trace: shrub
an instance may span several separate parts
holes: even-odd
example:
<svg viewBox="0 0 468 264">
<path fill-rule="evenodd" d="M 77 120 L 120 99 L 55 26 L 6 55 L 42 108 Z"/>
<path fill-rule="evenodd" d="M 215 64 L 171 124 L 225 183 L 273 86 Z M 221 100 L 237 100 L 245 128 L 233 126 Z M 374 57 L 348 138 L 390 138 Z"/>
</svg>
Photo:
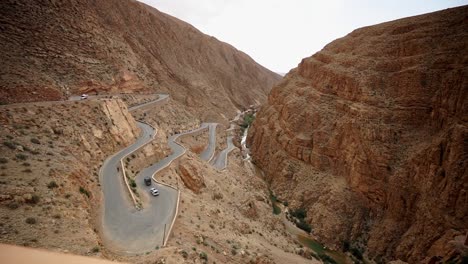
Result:
<svg viewBox="0 0 468 264">
<path fill-rule="evenodd" d="M 40 141 L 36 138 L 32 138 L 30 139 L 31 143 L 38 144 L 40 144 Z"/>
<path fill-rule="evenodd" d="M 255 118 L 253 114 L 249 114 L 245 116 L 244 117 L 244 121 L 242 125 L 241 123 L 241 127 L 245 128 L 249 127 Z"/>
<path fill-rule="evenodd" d="M 363 260 L 363 255 L 360 249 L 356 247 L 350 247 L 350 253 L 354 256 L 359 260 Z"/>
<path fill-rule="evenodd" d="M 29 166 L 31 166 L 31 164 L 27 162 L 25 162 L 21 165 L 28 167 Z"/>
<path fill-rule="evenodd" d="M 47 186 L 49 189 L 57 188 L 58 186 L 56 182 L 54 181 L 52 181 L 48 183 Z"/>
<path fill-rule="evenodd" d="M 3 164 L 8 163 L 8 159 L 6 158 L 2 158 L 4 157 L 0 158 L 0 163 Z"/>
<path fill-rule="evenodd" d="M 35 204 L 39 203 L 40 199 L 40 196 L 36 194 L 33 194 L 31 200 L 30 199 L 29 203 L 34 204 Z"/>
<path fill-rule="evenodd" d="M 84 188 L 80 186 L 79 191 L 81 192 L 79 193 L 85 194 L 89 199 L 90 195 L 89 191 Z"/>
<path fill-rule="evenodd" d="M 297 208 L 299 209 L 291 210 L 290 213 L 291 215 L 299 219 L 304 219 L 306 217 L 307 213 L 304 208 Z"/>
<path fill-rule="evenodd" d="M 18 208 L 20 207 L 18 206 L 20 206 L 17 202 L 13 201 L 9 203 L 8 202 L 7 206 L 9 209 L 14 210 Z"/>
<path fill-rule="evenodd" d="M 97 246 L 95 246 L 94 248 L 93 246 L 92 252 L 94 253 L 98 253 L 100 250 L 101 249 Z"/>
<path fill-rule="evenodd" d="M 200 259 L 206 260 L 207 262 L 208 258 L 208 257 L 206 253 L 205 252 L 201 252 L 199 253 Z"/>
<path fill-rule="evenodd" d="M 233 256 L 237 254 L 237 250 L 234 248 L 232 248 L 231 251 L 231 253 Z"/>
<path fill-rule="evenodd" d="M 2 143 L 4 144 L 4 145 L 9 148 L 13 150 L 16 149 L 17 144 L 13 142 L 7 141 L 6 141 Z"/>
<path fill-rule="evenodd" d="M 319 253 L 318 256 L 325 264 L 337 264 L 337 262 L 332 258 L 324 253 Z"/>
<path fill-rule="evenodd" d="M 343 242 L 343 244 L 342 248 L 343 252 L 348 252 L 350 249 L 350 242 L 346 240 L 346 241 Z"/>
<path fill-rule="evenodd" d="M 28 169 L 23 170 L 22 172 L 32 173 L 32 170 L 28 168 Z"/>
<path fill-rule="evenodd" d="M 135 180 L 131 179 L 130 180 L 130 185 L 132 188 L 136 188 L 137 186 Z"/>
<path fill-rule="evenodd" d="M 32 224 L 36 224 L 37 222 L 36 218 L 31 217 L 27 217 L 29 218 L 26 218 L 25 222 L 32 225 Z"/>
<path fill-rule="evenodd" d="M 17 153 L 19 154 L 16 154 L 16 158 L 17 158 L 21 160 L 25 160 L 29 157 L 26 155 L 21 153 Z"/>
<path fill-rule="evenodd" d="M 304 219 L 300 219 L 298 223 L 296 223 L 296 226 L 301 229 L 307 232 L 308 233 L 310 233 L 312 230 L 311 226 L 306 222 L 305 221 Z"/>
<path fill-rule="evenodd" d="M 188 257 L 188 253 L 184 250 L 182 250 L 181 253 L 182 257 L 186 259 Z"/>
</svg>

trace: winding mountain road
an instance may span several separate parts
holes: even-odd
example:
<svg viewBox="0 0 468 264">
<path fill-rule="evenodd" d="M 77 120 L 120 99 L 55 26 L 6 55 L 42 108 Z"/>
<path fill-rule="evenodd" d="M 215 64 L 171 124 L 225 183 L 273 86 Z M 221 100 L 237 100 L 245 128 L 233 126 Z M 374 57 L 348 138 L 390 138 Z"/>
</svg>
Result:
<svg viewBox="0 0 468 264">
<path fill-rule="evenodd" d="M 216 158 L 212 160 L 211 164 L 218 170 L 223 170 L 227 168 L 227 165 L 228 155 L 232 150 L 236 148 L 236 147 L 233 143 L 233 136 L 228 136 L 227 139 L 227 147 L 219 153 L 219 154 Z"/>
<path fill-rule="evenodd" d="M 129 197 L 129 193 L 120 170 L 120 160 L 151 141 L 156 134 L 156 130 L 145 123 L 137 122 L 142 132 L 140 136 L 134 143 L 111 156 L 105 161 L 100 171 L 100 180 L 104 196 L 104 200 L 102 212 L 102 232 L 104 241 L 114 250 L 131 254 L 148 252 L 164 245 L 164 239 L 168 234 L 169 228 L 176 213 L 178 191 L 172 188 L 152 181 L 152 186 L 145 186 L 143 178 L 152 177 L 186 152 L 185 148 L 175 141 L 181 136 L 198 132 L 205 129 L 209 129 L 209 140 L 207 148 L 201 155 L 203 159 L 209 160 L 213 157 L 216 143 L 216 123 L 203 123 L 198 129 L 171 136 L 168 140 L 168 144 L 172 151 L 172 154 L 158 162 L 142 170 L 135 178 L 138 192 L 143 203 L 143 209 L 137 210 Z M 162 95 L 157 100 L 129 108 L 130 112 L 152 104 L 157 104 L 168 98 L 168 95 Z M 155 197 L 149 195 L 149 187 L 155 187 L 159 189 L 160 195 Z"/>
</svg>

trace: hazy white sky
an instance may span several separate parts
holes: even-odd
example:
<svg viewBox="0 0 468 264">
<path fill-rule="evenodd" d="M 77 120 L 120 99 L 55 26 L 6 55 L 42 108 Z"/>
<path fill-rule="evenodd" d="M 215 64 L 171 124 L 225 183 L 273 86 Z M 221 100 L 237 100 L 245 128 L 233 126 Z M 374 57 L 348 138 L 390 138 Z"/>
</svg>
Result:
<svg viewBox="0 0 468 264">
<path fill-rule="evenodd" d="M 310 56 L 321 49 L 328 43 L 335 39 L 343 36 L 355 29 L 361 27 L 401 18 L 468 4 L 468 0 L 321 0 L 202 0 L 139 0 L 191 24 L 206 34 L 214 36 L 218 39 L 228 43 L 251 56 L 254 60 L 273 71 L 284 73 L 297 66 L 302 58 Z"/>
</svg>

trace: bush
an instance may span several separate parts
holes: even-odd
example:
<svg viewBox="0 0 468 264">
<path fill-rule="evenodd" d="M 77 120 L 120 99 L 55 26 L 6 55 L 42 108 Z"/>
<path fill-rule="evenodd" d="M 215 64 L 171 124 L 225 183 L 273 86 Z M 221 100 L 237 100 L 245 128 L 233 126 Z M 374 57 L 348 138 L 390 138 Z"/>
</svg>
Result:
<svg viewBox="0 0 468 264">
<path fill-rule="evenodd" d="M 31 143 L 38 144 L 40 144 L 40 141 L 36 138 L 32 138 L 30 139 Z"/>
<path fill-rule="evenodd" d="M 90 195 L 89 191 L 84 188 L 80 186 L 79 191 L 81 192 L 79 193 L 85 194 L 89 199 Z"/>
<path fill-rule="evenodd" d="M 244 117 L 244 121 L 242 125 L 241 123 L 241 127 L 244 128 L 245 128 L 249 127 L 254 120 L 255 118 L 253 114 L 249 114 L 245 116 Z"/>
<path fill-rule="evenodd" d="M 101 249 L 97 246 L 95 246 L 92 250 L 93 253 L 98 253 L 100 250 Z"/>
<path fill-rule="evenodd" d="M 130 180 L 130 185 L 132 188 L 136 188 L 137 186 L 135 180 L 131 179 Z"/>
<path fill-rule="evenodd" d="M 28 156 L 21 153 L 17 153 L 19 154 L 16 154 L 16 158 L 20 159 L 21 160 L 25 160 L 29 157 Z"/>
<path fill-rule="evenodd" d="M 206 253 L 205 252 L 201 252 L 199 253 L 200 259 L 206 260 L 207 262 L 208 258 L 208 257 Z"/>
<path fill-rule="evenodd" d="M 351 251 L 349 252 L 359 260 L 363 260 L 363 255 L 360 249 L 356 247 L 351 247 L 349 251 Z"/>
<path fill-rule="evenodd" d="M 56 182 L 54 181 L 52 181 L 48 183 L 47 186 L 49 189 L 57 188 L 58 186 Z"/>
<path fill-rule="evenodd" d="M 20 205 L 16 202 L 13 201 L 9 203 L 8 202 L 7 206 L 9 209 L 14 210 L 18 208 L 19 208 Z"/>
<path fill-rule="evenodd" d="M 8 159 L 6 158 L 2 158 L 4 157 L 0 158 L 0 164 L 4 164 L 8 163 Z"/>
<path fill-rule="evenodd" d="M 37 222 L 37 220 L 36 219 L 32 217 L 27 217 L 29 218 L 26 218 L 25 222 L 32 225 L 32 224 L 36 224 Z"/>
<path fill-rule="evenodd" d="M 319 253 L 318 256 L 325 264 L 337 264 L 337 262 L 332 258 L 324 253 Z"/>
<path fill-rule="evenodd" d="M 291 210 L 290 213 L 293 217 L 295 217 L 299 219 L 304 219 L 306 217 L 307 213 L 304 208 L 297 208 L 299 209 Z"/>
<path fill-rule="evenodd" d="M 305 221 L 304 219 L 300 219 L 298 223 L 296 223 L 296 226 L 301 229 L 307 232 L 308 233 L 310 233 L 312 230 L 311 226 L 306 222 Z"/>
<path fill-rule="evenodd" d="M 343 252 L 348 252 L 350 249 L 350 242 L 346 240 L 346 241 L 343 242 L 343 244 L 342 248 Z"/>
<path fill-rule="evenodd" d="M 13 150 L 16 149 L 17 144 L 13 142 L 7 141 L 6 141 L 2 143 L 4 144 L 4 145 L 9 148 Z"/>
<path fill-rule="evenodd" d="M 29 202 L 29 203 L 34 204 L 35 204 L 39 203 L 40 199 L 40 196 L 36 194 L 34 194 L 33 193 L 32 198 Z"/>
</svg>

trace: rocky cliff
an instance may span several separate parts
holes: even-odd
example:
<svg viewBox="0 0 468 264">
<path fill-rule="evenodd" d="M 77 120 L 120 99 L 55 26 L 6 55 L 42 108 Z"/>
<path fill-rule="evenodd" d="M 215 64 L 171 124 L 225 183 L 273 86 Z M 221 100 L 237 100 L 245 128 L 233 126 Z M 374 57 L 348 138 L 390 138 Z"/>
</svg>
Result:
<svg viewBox="0 0 468 264">
<path fill-rule="evenodd" d="M 252 150 L 254 162 L 264 170 L 273 190 L 292 207 L 304 207 L 315 235 L 330 246 L 341 247 L 343 243 L 361 251 L 366 251 L 370 257 L 380 261 L 399 259 L 413 263 L 439 256 L 447 259 L 460 254 L 457 248 L 457 241 L 468 232 L 468 102 L 467 98 L 468 88 L 468 6 L 465 6 L 358 29 L 348 35 L 329 44 L 321 51 L 305 59 L 282 80 L 270 93 L 267 104 L 262 107 L 249 133 L 248 142 Z"/>
<path fill-rule="evenodd" d="M 269 90 L 280 77 L 276 74 L 259 65 L 248 56 L 229 45 L 202 33 L 190 25 L 139 2 L 130 0 L 112 0 L 106 1 L 88 0 L 58 1 L 52 0 L 30 1 L 21 1 L 7 0 L 0 3 L 0 46 L 2 51 L 0 56 L 3 66 L 0 70 L 0 100 L 4 103 L 63 99 L 70 94 L 78 94 L 84 92 L 114 93 L 119 92 L 168 92 L 178 102 L 187 106 L 202 117 L 215 119 L 221 116 L 216 113 L 235 114 L 236 109 L 264 101 Z"/>
</svg>

